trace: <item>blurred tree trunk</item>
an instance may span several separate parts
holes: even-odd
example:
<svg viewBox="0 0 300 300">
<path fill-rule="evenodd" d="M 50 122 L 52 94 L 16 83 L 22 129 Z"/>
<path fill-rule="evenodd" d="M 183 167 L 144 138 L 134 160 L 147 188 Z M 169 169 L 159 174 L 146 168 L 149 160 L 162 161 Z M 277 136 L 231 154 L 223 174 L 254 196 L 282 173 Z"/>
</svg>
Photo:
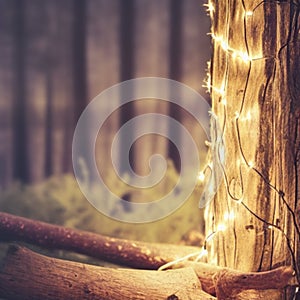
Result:
<svg viewBox="0 0 300 300">
<path fill-rule="evenodd" d="M 13 106 L 17 104 L 17 96 L 14 88 L 16 81 L 16 72 L 17 65 L 15 60 L 16 56 L 17 30 L 15 23 L 17 17 L 15 11 L 15 1 L 5 0 L 6 1 L 0 1 L 0 61 L 1 68 L 0 77 L 0 185 L 2 188 L 7 186 L 12 183 L 14 174 L 13 175 L 14 163 L 14 150 L 13 152 L 14 134 L 13 122 L 12 120 L 15 115 L 13 112 Z"/>
<path fill-rule="evenodd" d="M 75 110 L 75 123 L 78 119 L 86 106 L 88 101 L 86 71 L 87 71 L 86 54 L 86 0 L 73 0 L 73 16 L 74 20 L 73 27 L 73 70 L 74 94 L 73 98 Z"/>
<path fill-rule="evenodd" d="M 183 43 L 182 45 L 183 38 L 182 34 L 183 4 L 183 0 L 170 0 L 170 20 L 169 33 L 170 37 L 169 54 L 169 78 L 177 81 L 182 82 L 182 53 Z M 180 171 L 180 156 L 177 151 L 176 147 L 170 143 L 169 146 L 169 157 L 174 160 L 175 165 L 177 170 Z M 181 111 L 178 107 L 174 105 L 170 105 L 169 110 L 169 116 L 181 122 Z M 172 91 L 170 91 L 170 96 L 172 99 Z M 180 141 L 182 144 L 182 137 L 180 137 Z"/>
<path fill-rule="evenodd" d="M 13 110 L 13 138 L 14 142 L 13 144 L 14 162 L 13 167 L 14 169 L 13 174 L 15 178 L 25 182 L 29 182 L 28 154 L 27 133 L 26 110 L 27 103 L 26 98 L 26 91 L 25 84 L 26 86 L 25 69 L 26 46 L 25 13 L 25 1 L 21 0 L 14 0 L 15 21 L 14 25 L 15 33 L 14 31 L 15 43 L 15 92 Z"/>
<path fill-rule="evenodd" d="M 281 265 L 293 265 L 299 281 L 300 258 L 299 254 L 300 200 L 299 193 L 300 149 L 299 126 L 300 109 L 299 76 L 300 63 L 299 16 L 299 3 L 265 1 L 258 4 L 250 1 L 211 1 L 212 33 L 214 43 L 211 73 L 211 87 L 213 106 L 213 111 L 217 116 L 221 130 L 213 129 L 217 139 L 212 141 L 217 152 L 213 153 L 214 161 L 220 164 L 224 179 L 213 202 L 207 207 L 207 234 L 215 232 L 213 241 L 209 242 L 209 262 L 246 271 L 259 271 L 268 270 Z M 278 299 L 292 299 L 293 290 L 289 290 L 277 295 Z M 223 139 L 226 147 L 225 163 L 222 159 L 220 139 Z"/>
<path fill-rule="evenodd" d="M 120 82 L 134 78 L 134 59 L 135 51 L 134 44 L 135 6 L 135 0 L 128 0 L 126 2 L 121 0 L 120 7 L 120 28 L 119 26 L 120 34 L 119 44 L 120 50 Z M 129 158 L 125 152 L 123 146 L 127 144 L 127 142 L 131 140 L 133 133 L 128 132 L 128 134 L 125 138 L 123 135 L 121 139 L 120 158 L 120 167 L 123 172 L 126 172 L 126 160 L 130 159 L 133 169 L 134 168 L 133 164 L 134 162 L 132 158 L 135 154 L 133 148 L 132 150 L 131 157 Z M 132 102 L 131 102 L 122 107 L 120 118 L 120 127 L 124 124 L 129 120 L 134 117 L 134 106 Z M 131 91 L 132 95 L 135 91 Z"/>
<path fill-rule="evenodd" d="M 90 101 L 106 89 L 120 82 L 121 52 L 122 51 L 119 47 L 120 35 L 120 9 L 121 3 L 117 0 L 110 1 L 102 0 L 93 0 L 88 2 L 87 9 L 88 18 L 87 31 L 87 76 L 89 96 Z M 113 113 L 106 121 L 99 133 L 96 144 L 96 160 L 101 174 L 103 178 L 110 178 L 107 182 L 112 190 L 116 189 L 115 184 L 116 180 L 111 180 L 112 175 L 111 150 L 112 142 L 119 128 L 120 118 L 120 110 Z M 111 106 L 113 99 L 107 99 L 107 104 Z M 119 101 L 119 95 L 115 94 L 115 103 Z M 101 11 L 101 17 L 98 16 Z"/>
<path fill-rule="evenodd" d="M 203 13 L 200 4 L 197 0 L 177 1 L 146 1 L 92 0 L 88 1 L 60 0 L 22 0 L 18 1 L 0 0 L 0 41 L 1 82 L 0 99 L 1 103 L 0 154 L 0 177 L 1 185 L 11 182 L 15 179 L 30 183 L 40 181 L 49 175 L 70 172 L 72 168 L 71 152 L 73 132 L 78 119 L 90 99 L 114 84 L 134 77 L 151 76 L 170 77 L 181 81 L 195 88 L 201 85 L 205 54 L 198 51 L 204 34 L 198 32 L 208 31 L 202 28 Z M 96 157 L 101 157 L 100 153 L 109 149 L 116 130 L 122 124 L 139 113 L 154 110 L 164 114 L 169 112 L 168 104 L 161 101 L 130 104 L 112 116 L 103 131 L 103 136 L 97 139 Z M 153 135 L 147 142 L 141 140 L 132 148 L 131 161 L 136 171 L 142 174 L 147 170 L 147 157 L 154 153 L 168 154 L 170 145 L 167 140 Z M 191 122 L 173 109 L 173 115 L 184 121 L 184 125 L 194 130 Z M 113 171 L 105 160 L 103 169 L 105 174 Z M 179 158 L 175 151 L 171 151 L 175 160 Z M 156 129 L 161 124 L 150 124 Z M 198 63 L 203 63 L 199 68 Z"/>
<path fill-rule="evenodd" d="M 170 45 L 168 27 L 165 25 L 169 23 L 170 16 L 169 1 L 164 1 L 159 3 L 156 1 L 141 0 L 136 2 L 135 9 L 136 16 L 135 23 L 134 48 L 136 49 L 134 64 L 135 77 L 153 76 L 168 77 L 168 61 L 161 58 L 167 57 Z M 135 156 L 134 161 L 135 170 L 140 176 L 145 176 L 150 174 L 149 162 L 151 155 L 160 153 L 163 157 L 167 157 L 168 151 L 168 140 L 159 135 L 150 134 L 139 139 L 135 142 L 134 149 Z M 145 99 L 142 101 L 136 101 L 134 104 L 134 112 L 136 116 L 148 113 L 155 113 L 168 114 L 169 104 L 158 99 Z M 158 128 L 162 130 L 168 136 L 168 128 L 167 124 L 157 122 L 153 120 L 148 120 L 144 127 L 156 133 Z M 154 173 L 157 166 L 154 166 Z"/>
</svg>

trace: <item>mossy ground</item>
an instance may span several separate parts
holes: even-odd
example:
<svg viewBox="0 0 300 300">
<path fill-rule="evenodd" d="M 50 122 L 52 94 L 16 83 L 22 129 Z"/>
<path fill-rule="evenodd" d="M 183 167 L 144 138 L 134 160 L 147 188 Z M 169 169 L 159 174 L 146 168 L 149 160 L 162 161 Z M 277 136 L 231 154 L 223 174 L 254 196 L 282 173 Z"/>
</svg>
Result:
<svg viewBox="0 0 300 300">
<path fill-rule="evenodd" d="M 0 210 L 9 213 L 64 226 L 95 232 L 114 237 L 153 242 L 178 243 L 185 239 L 187 233 L 193 229 L 200 233 L 203 229 L 203 213 L 198 207 L 200 191 L 196 189 L 185 203 L 176 211 L 170 215 L 158 221 L 144 224 L 131 224 L 118 221 L 105 216 L 95 209 L 85 198 L 81 192 L 73 175 L 70 174 L 66 175 L 53 177 L 41 183 L 29 186 L 16 183 L 9 188 L 1 192 L 0 201 Z M 55 252 L 55 256 L 69 256 L 59 252 Z M 1 255 L 3 258 L 5 246 L 0 244 L 2 251 Z M 99 199 L 106 196 L 100 190 L 99 195 Z M 125 191 L 115 192 L 121 194 Z"/>
</svg>

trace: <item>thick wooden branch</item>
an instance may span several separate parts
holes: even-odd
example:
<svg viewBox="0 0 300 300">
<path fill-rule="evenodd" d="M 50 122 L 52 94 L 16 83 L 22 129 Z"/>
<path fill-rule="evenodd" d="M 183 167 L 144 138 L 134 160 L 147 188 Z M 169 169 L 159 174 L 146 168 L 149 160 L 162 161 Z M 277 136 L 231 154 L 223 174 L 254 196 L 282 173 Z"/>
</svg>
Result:
<svg viewBox="0 0 300 300">
<path fill-rule="evenodd" d="M 252 272 L 246 273 L 228 268 L 220 267 L 198 262 L 185 262 L 176 266 L 179 267 L 192 267 L 196 273 L 202 285 L 202 289 L 209 294 L 216 295 L 218 299 L 276 299 L 274 295 L 280 293 L 280 290 L 289 285 L 295 285 L 296 283 L 295 273 L 292 267 L 280 267 L 269 271 L 261 272 Z M 268 298 L 268 293 L 272 297 Z M 275 291 L 269 291 L 271 290 L 277 290 Z"/>
<path fill-rule="evenodd" d="M 153 271 L 105 268 L 51 258 L 35 253 L 25 248 L 12 246 L 9 251 L 6 259 L 5 264 L 0 272 L 0 295 L 6 299 L 21 300 L 45 300 L 70 299 L 74 300 L 105 299 L 113 300 L 134 299 L 162 299 L 166 300 L 185 299 L 206 300 L 216 298 L 207 294 L 201 290 L 201 285 L 195 273 L 192 268 L 184 268 L 177 270 L 171 270 L 162 272 Z"/>
<path fill-rule="evenodd" d="M 21 241 L 44 247 L 48 249 L 59 249 L 68 250 L 87 255 L 96 258 L 115 263 L 115 264 L 124 265 L 136 268 L 151 269 L 158 269 L 161 265 L 194 252 L 200 251 L 197 247 L 153 243 L 149 243 L 112 238 L 89 232 L 67 228 L 12 215 L 6 213 L 0 212 L 0 241 Z"/>
<path fill-rule="evenodd" d="M 145 243 L 105 237 L 97 234 L 61 227 L 10 215 L 4 213 L 0 213 L 0 240 L 6 241 L 19 240 L 50 248 L 56 248 L 70 250 L 105 260 L 138 268 L 155 269 L 165 263 L 194 252 L 200 249 L 194 247 L 190 247 L 160 244 Z M 227 268 L 223 268 L 202 263 L 198 263 L 185 261 L 184 263 L 176 264 L 174 268 L 192 268 L 201 282 L 203 291 L 214 296 L 217 295 L 219 299 L 276 299 L 275 297 L 271 298 L 266 298 L 267 290 L 272 289 L 281 289 L 290 283 L 293 277 L 294 270 L 290 267 L 283 267 L 266 272 L 256 273 L 245 273 Z M 127 281 L 122 279 L 119 283 L 120 286 L 127 285 Z M 18 269 L 22 266 L 17 266 L 17 270 L 11 273 L 24 272 Z M 29 264 L 36 265 L 35 261 L 31 259 Z M 12 263 L 9 269 L 11 271 L 14 265 Z M 18 256 L 21 251 L 17 250 Z M 141 275 L 145 271 L 141 271 Z"/>
</svg>

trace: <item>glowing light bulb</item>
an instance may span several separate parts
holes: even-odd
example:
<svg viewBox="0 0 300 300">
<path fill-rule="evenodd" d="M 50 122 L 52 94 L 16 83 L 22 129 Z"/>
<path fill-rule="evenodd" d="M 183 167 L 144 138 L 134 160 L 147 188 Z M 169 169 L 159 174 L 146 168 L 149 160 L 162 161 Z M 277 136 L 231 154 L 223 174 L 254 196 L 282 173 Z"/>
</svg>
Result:
<svg viewBox="0 0 300 300">
<path fill-rule="evenodd" d="M 203 171 L 199 172 L 197 179 L 201 182 L 203 182 L 205 179 L 205 175 Z"/>
<path fill-rule="evenodd" d="M 225 225 L 221 223 L 221 225 L 220 223 L 217 227 L 217 231 L 222 231 L 222 232 L 226 230 L 226 226 Z"/>
<path fill-rule="evenodd" d="M 207 257 L 208 253 L 208 252 L 204 247 L 198 256 L 197 255 L 196 262 L 200 260 L 201 258 L 206 257 Z"/>
<path fill-rule="evenodd" d="M 247 62 L 251 61 L 251 59 L 249 55 L 247 53 L 243 52 L 239 52 L 238 56 L 245 62 Z"/>
<path fill-rule="evenodd" d="M 234 220 L 235 216 L 234 212 L 232 211 L 228 212 L 225 212 L 224 215 L 224 220 L 226 221 L 230 220 Z"/>
<path fill-rule="evenodd" d="M 238 119 L 240 117 L 240 113 L 239 112 L 235 112 L 235 119 Z"/>
<path fill-rule="evenodd" d="M 215 9 L 212 3 L 211 2 L 210 0 L 207 4 L 204 4 L 205 7 L 207 7 L 207 12 L 211 13 L 215 11 Z"/>
<path fill-rule="evenodd" d="M 242 204 L 244 199 L 242 198 L 244 197 L 241 198 L 237 200 L 236 199 L 236 203 L 240 205 L 241 204 Z"/>
<path fill-rule="evenodd" d="M 248 111 L 246 116 L 245 119 L 245 120 L 250 121 L 251 119 L 251 115 L 250 111 Z"/>
<path fill-rule="evenodd" d="M 253 168 L 254 166 L 254 162 L 253 161 L 249 161 L 248 164 L 249 168 Z"/>
<path fill-rule="evenodd" d="M 222 42 L 221 40 L 221 46 L 224 51 L 228 51 L 229 47 L 227 43 L 223 40 Z"/>
</svg>

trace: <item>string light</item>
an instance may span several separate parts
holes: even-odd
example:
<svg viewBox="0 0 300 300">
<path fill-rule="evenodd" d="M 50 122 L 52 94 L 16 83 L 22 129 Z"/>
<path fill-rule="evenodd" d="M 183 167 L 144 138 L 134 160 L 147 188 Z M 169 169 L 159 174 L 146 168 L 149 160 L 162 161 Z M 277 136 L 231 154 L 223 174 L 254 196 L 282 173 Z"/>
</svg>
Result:
<svg viewBox="0 0 300 300">
<path fill-rule="evenodd" d="M 219 43 L 222 49 L 226 52 L 232 55 L 233 59 L 237 57 L 241 59 L 246 63 L 250 62 L 255 59 L 259 59 L 258 58 L 254 58 L 248 55 L 248 53 L 241 51 L 235 49 L 229 46 L 228 42 L 221 36 L 219 36 L 213 33 L 211 33 L 212 38 L 215 42 Z"/>
<path fill-rule="evenodd" d="M 247 116 L 245 116 L 242 118 L 239 119 L 242 121 L 250 121 L 252 119 L 250 111 L 248 111 L 246 115 Z"/>
<path fill-rule="evenodd" d="M 201 182 L 203 182 L 205 179 L 205 175 L 203 171 L 199 172 L 197 179 Z"/>
<path fill-rule="evenodd" d="M 220 231 L 223 232 L 226 230 L 226 226 L 222 223 L 220 223 L 219 225 L 218 223 L 217 230 L 219 233 Z"/>
<path fill-rule="evenodd" d="M 208 8 L 206 9 L 210 16 L 212 17 L 212 15 L 215 10 L 215 9 L 211 1 L 210 1 L 206 4 L 203 5 Z"/>
<path fill-rule="evenodd" d="M 225 88 L 223 87 L 219 88 L 211 86 L 211 89 L 214 90 L 214 91 L 222 96 L 226 95 L 225 94 Z"/>
<path fill-rule="evenodd" d="M 235 203 L 239 205 L 243 203 L 244 199 L 242 196 L 241 198 L 235 201 Z"/>
<path fill-rule="evenodd" d="M 250 111 L 248 111 L 246 116 L 245 120 L 250 121 L 251 119 L 251 115 Z"/>
<path fill-rule="evenodd" d="M 253 161 L 248 161 L 248 167 L 252 169 L 255 167 L 253 166 L 255 166 Z"/>
<path fill-rule="evenodd" d="M 234 220 L 235 219 L 235 215 L 233 211 L 229 211 L 231 212 L 225 212 L 224 215 L 224 219 L 225 221 Z"/>
<path fill-rule="evenodd" d="M 208 252 L 206 248 L 204 247 L 203 246 L 202 250 L 195 260 L 197 262 L 201 260 L 203 258 L 208 256 Z"/>
<path fill-rule="evenodd" d="M 203 87 L 206 87 L 207 88 L 207 92 L 210 93 L 211 91 L 211 76 L 210 71 L 211 67 L 211 63 L 209 60 L 207 63 L 207 68 L 206 81 L 205 79 Z"/>
<path fill-rule="evenodd" d="M 295 218 L 294 212 L 290 209 L 289 205 L 281 194 L 279 190 L 272 186 L 270 182 L 255 168 L 255 162 L 246 160 L 242 147 L 239 132 L 239 121 L 250 121 L 253 115 L 257 116 L 256 112 L 243 110 L 246 92 L 250 75 L 252 61 L 262 59 L 268 59 L 268 57 L 253 56 L 249 54 L 247 41 L 246 26 L 245 29 L 245 47 L 248 51 L 241 51 L 230 46 L 226 38 L 229 34 L 217 34 L 213 32 L 210 34 L 214 43 L 217 43 L 220 48 L 234 59 L 239 59 L 243 62 L 249 65 L 249 70 L 248 75 L 243 93 L 243 98 L 240 109 L 234 113 L 234 119 L 236 124 L 238 135 L 238 140 L 239 150 L 244 163 L 250 170 L 254 170 L 273 190 L 279 194 L 280 198 L 284 203 L 291 214 Z M 299 270 L 295 262 L 295 255 L 293 251 L 292 243 L 286 233 L 278 226 L 268 222 L 260 217 L 254 212 L 249 209 L 244 202 L 244 191 L 241 197 L 237 198 L 230 194 L 229 185 L 225 180 L 227 191 L 231 199 L 235 201 L 236 204 L 240 204 L 253 216 L 265 224 L 268 229 L 273 230 L 275 229 L 280 231 L 284 236 L 288 245 L 296 272 L 297 274 Z M 221 87 L 216 86 L 215 87 L 211 77 L 211 73 L 208 73 L 207 77 L 206 86 L 209 92 L 213 92 L 221 96 L 221 103 L 225 106 L 227 105 L 225 80 L 223 80 Z M 209 234 L 205 240 L 205 244 L 197 258 L 198 259 L 208 255 L 208 252 L 205 245 L 214 238 L 218 232 L 223 232 L 227 229 L 224 223 L 219 223 L 216 227 L 216 231 Z M 223 220 L 228 222 L 233 220 L 236 218 L 234 211 L 229 211 L 224 213 Z M 256 8 L 252 10 L 247 10 L 244 6 L 244 26 L 248 25 L 246 24 L 247 19 L 252 17 Z M 212 19 L 215 8 L 211 1 L 210 1 L 205 5 Z M 220 161 L 223 171 L 224 178 L 227 178 L 225 167 L 223 161 Z M 236 162 L 238 167 L 240 170 L 240 176 L 242 181 L 242 175 L 240 167 L 241 162 L 239 157 Z M 210 263 L 217 259 L 213 252 L 213 248 L 210 249 L 212 257 Z M 205 175 L 203 171 L 202 175 L 199 173 L 198 178 L 204 180 Z M 214 187 L 208 185 L 206 189 L 210 190 Z M 224 121 L 224 125 L 226 118 L 226 109 L 224 109 L 225 114 Z M 297 224 L 294 219 L 296 230 L 298 230 Z M 228 66 L 224 69 L 228 72 Z M 205 214 L 209 211 L 206 208 Z M 210 69 L 210 63 L 207 68 Z M 206 216 L 207 219 L 212 216 Z M 226 56 L 226 64 L 228 59 Z"/>
</svg>

